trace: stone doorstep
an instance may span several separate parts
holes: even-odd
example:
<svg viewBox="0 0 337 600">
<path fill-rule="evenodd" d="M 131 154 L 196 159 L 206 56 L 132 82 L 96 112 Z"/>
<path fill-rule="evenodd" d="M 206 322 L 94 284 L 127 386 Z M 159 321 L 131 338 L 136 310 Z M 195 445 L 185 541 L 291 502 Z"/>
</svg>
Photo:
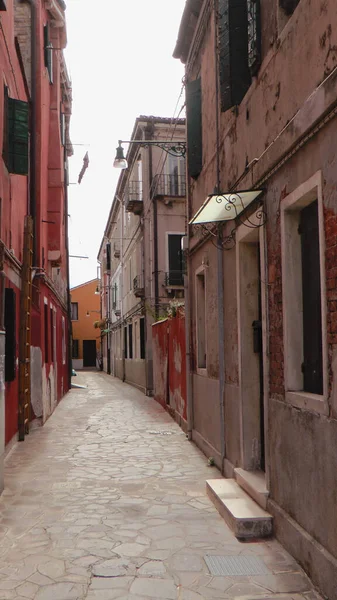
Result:
<svg viewBox="0 0 337 600">
<path fill-rule="evenodd" d="M 221 515 L 232 530 L 235 536 L 240 539 L 269 537 L 272 533 L 272 529 L 273 517 L 259 506 L 238 484 L 234 479 L 217 479 L 206 481 L 206 489 L 208 495 Z"/>
<path fill-rule="evenodd" d="M 236 480 L 239 485 L 262 509 L 266 510 L 269 493 L 266 487 L 265 473 L 261 471 L 247 471 L 243 469 L 239 468 L 235 468 L 234 471 Z"/>
</svg>

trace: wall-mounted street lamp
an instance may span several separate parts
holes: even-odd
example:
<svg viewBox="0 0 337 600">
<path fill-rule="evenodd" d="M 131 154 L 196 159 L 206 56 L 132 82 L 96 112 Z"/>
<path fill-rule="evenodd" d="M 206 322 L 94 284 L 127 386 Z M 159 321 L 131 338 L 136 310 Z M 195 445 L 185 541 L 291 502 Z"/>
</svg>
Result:
<svg viewBox="0 0 337 600">
<path fill-rule="evenodd" d="M 113 165 L 115 168 L 124 169 L 128 169 L 128 163 L 124 155 L 124 150 L 121 144 L 136 144 L 142 147 L 156 146 L 160 148 L 172 156 L 177 157 L 185 157 L 186 153 L 186 141 L 174 141 L 168 142 L 164 141 L 140 140 L 119 140 L 118 143 L 119 144 L 116 150 L 116 156 Z"/>
<path fill-rule="evenodd" d="M 99 310 L 88 310 L 86 314 L 86 317 L 90 317 L 90 314 L 93 313 L 99 313 L 99 315 L 101 311 Z"/>
</svg>

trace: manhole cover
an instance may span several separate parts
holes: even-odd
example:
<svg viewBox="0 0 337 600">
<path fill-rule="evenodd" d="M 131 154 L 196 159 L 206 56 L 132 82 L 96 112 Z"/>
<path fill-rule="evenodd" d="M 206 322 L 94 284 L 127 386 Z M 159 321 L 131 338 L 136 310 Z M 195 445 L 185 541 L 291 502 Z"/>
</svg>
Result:
<svg viewBox="0 0 337 600">
<path fill-rule="evenodd" d="M 205 555 L 204 559 L 211 574 L 215 576 L 239 576 L 262 575 L 270 573 L 265 564 L 262 560 L 256 557 L 248 556 L 215 556 Z"/>
</svg>

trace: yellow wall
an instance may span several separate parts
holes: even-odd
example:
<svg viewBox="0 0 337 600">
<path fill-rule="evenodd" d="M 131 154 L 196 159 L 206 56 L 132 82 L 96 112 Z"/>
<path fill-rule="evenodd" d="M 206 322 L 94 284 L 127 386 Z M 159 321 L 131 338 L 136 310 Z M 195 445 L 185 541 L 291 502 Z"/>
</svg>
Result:
<svg viewBox="0 0 337 600">
<path fill-rule="evenodd" d="M 78 302 L 78 321 L 72 321 L 72 326 L 73 340 L 79 340 L 79 353 L 78 358 L 83 359 L 83 340 L 96 340 L 96 347 L 98 351 L 100 348 L 100 336 L 101 330 L 94 328 L 94 322 L 100 320 L 100 295 L 96 295 L 95 291 L 100 282 L 96 279 L 71 289 L 71 302 Z M 90 316 L 86 316 L 88 311 L 90 312 Z"/>
</svg>

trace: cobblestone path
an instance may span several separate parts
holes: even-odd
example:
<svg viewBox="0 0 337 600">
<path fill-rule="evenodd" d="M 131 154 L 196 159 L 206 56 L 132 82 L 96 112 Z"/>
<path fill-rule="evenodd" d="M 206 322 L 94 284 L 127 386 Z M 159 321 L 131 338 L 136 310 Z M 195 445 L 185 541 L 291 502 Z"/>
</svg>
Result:
<svg viewBox="0 0 337 600">
<path fill-rule="evenodd" d="M 136 390 L 102 373 L 86 373 L 76 377 L 76 383 L 83 383 L 89 387 L 70 391 L 44 427 L 32 431 L 24 443 L 16 445 L 6 459 L 6 489 L 0 499 L 0 600 L 113 600 L 149 600 L 153 599 L 188 600 L 238 599 L 243 600 L 318 600 L 317 596 L 302 571 L 275 540 L 252 544 L 238 542 L 205 494 L 205 479 L 218 477 L 217 469 L 208 467 L 206 459 L 155 401 Z M 219 576 L 211 575 L 204 558 L 208 556 L 220 556 L 238 564 L 245 557 L 257 559 L 255 566 L 264 574 Z"/>
</svg>

